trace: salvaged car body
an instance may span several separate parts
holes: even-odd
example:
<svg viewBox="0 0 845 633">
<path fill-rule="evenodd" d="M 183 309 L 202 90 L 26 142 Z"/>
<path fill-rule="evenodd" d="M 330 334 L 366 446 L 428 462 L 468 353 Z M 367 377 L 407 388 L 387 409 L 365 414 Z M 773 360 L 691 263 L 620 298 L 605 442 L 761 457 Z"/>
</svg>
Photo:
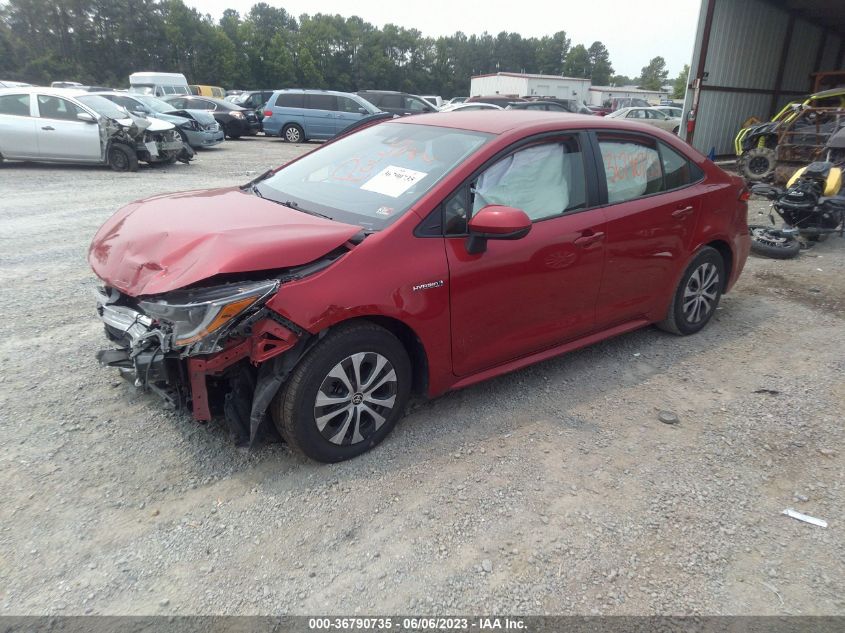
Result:
<svg viewBox="0 0 845 633">
<path fill-rule="evenodd" d="M 210 147 L 220 144 L 224 141 L 224 132 L 212 114 L 205 110 L 185 109 L 174 110 L 172 105 L 154 96 L 120 92 L 104 92 L 99 94 L 117 104 L 136 116 L 146 117 L 159 119 L 173 124 L 184 141 L 193 148 Z"/>
<path fill-rule="evenodd" d="M 189 161 L 194 153 L 182 140 L 171 123 L 134 116 L 97 94 L 71 89 L 29 88 L 0 89 L 0 158 L 50 162 L 107 164 L 117 171 L 136 170 L 139 161 L 150 163 L 159 162 Z"/>
<path fill-rule="evenodd" d="M 813 94 L 801 102 L 792 102 L 786 105 L 769 122 L 757 122 L 742 128 L 737 134 L 734 141 L 739 170 L 748 181 L 774 180 L 781 184 L 785 184 L 793 172 L 801 166 L 819 159 L 824 152 L 827 140 L 840 129 L 845 121 L 845 88 L 837 88 Z"/>
<path fill-rule="evenodd" d="M 126 205 L 100 228 L 89 249 L 89 263 L 102 284 L 97 310 L 112 346 L 98 354 L 100 362 L 204 422 L 220 410 L 239 442 L 252 442 L 271 419 L 288 443 L 316 460 L 339 462 L 378 445 L 400 418 L 412 391 L 433 397 L 656 322 L 671 332 L 690 335 L 704 327 L 741 272 L 749 250 L 746 191 L 740 179 L 726 173 L 671 134 L 646 126 L 596 117 L 563 116 L 545 111 L 445 112 L 373 123 L 238 187 L 155 196 Z"/>
</svg>

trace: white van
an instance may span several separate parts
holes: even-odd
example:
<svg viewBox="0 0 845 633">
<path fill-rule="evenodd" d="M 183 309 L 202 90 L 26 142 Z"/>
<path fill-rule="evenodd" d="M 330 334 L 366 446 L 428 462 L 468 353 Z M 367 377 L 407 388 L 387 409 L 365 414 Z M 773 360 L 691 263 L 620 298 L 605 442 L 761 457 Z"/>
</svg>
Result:
<svg viewBox="0 0 845 633">
<path fill-rule="evenodd" d="M 170 95 L 187 95 L 191 94 L 185 76 L 179 73 L 137 72 L 129 75 L 130 92 L 151 95 L 159 97 Z"/>
</svg>

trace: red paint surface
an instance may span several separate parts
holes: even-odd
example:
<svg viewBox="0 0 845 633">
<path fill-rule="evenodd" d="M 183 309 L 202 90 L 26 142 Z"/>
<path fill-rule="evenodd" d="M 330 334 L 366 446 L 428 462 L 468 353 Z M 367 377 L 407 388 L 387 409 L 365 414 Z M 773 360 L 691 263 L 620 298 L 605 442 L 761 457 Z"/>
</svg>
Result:
<svg viewBox="0 0 845 633">
<path fill-rule="evenodd" d="M 89 262 L 97 276 L 130 296 L 149 295 L 175 290 L 221 273 L 237 273 L 274 269 L 310 262 L 341 245 L 358 232 L 360 228 L 301 213 L 278 204 L 234 188 L 196 191 L 153 197 L 127 205 L 106 222 L 97 233 L 89 249 Z"/>
</svg>

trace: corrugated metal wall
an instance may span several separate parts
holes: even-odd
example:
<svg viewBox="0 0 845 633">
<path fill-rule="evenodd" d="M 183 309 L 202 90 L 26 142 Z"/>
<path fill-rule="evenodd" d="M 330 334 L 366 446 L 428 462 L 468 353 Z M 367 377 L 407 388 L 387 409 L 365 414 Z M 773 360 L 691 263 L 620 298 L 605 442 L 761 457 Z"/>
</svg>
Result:
<svg viewBox="0 0 845 633">
<path fill-rule="evenodd" d="M 773 91 L 777 83 L 778 69 L 790 16 L 783 10 L 763 0 L 715 0 L 710 38 L 704 70 L 707 74 L 703 86 Z M 718 155 L 733 154 L 733 138 L 741 124 L 751 116 L 766 119 L 770 113 L 772 92 L 717 91 L 704 89 L 700 94 L 693 144 L 700 151 L 707 154 L 713 147 Z M 795 19 L 781 85 L 783 91 L 809 92 L 811 85 L 810 75 L 814 70 L 823 31 L 820 27 L 804 20 Z M 842 35 L 828 31 L 819 70 L 834 70 L 836 61 Z M 691 66 L 693 78 L 697 71 L 708 1 L 703 0 Z M 684 106 L 684 118 L 692 105 L 693 93 L 688 89 Z M 778 100 L 778 107 L 797 97 L 786 94 Z"/>
</svg>

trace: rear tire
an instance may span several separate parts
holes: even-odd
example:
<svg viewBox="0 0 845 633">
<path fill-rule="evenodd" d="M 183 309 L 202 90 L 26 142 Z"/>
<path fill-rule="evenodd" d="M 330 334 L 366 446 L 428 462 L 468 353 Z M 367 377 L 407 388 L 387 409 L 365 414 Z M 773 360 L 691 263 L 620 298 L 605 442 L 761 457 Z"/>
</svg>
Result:
<svg viewBox="0 0 845 633">
<path fill-rule="evenodd" d="M 137 172 L 138 168 L 138 161 L 137 154 L 134 149 L 122 143 L 114 143 L 109 147 L 108 154 L 108 164 L 112 170 L 122 172 L 126 171 L 133 172 Z"/>
<path fill-rule="evenodd" d="M 764 225 L 750 225 L 749 230 L 751 237 L 751 250 L 754 254 L 775 259 L 790 259 L 796 257 L 799 253 L 801 249 L 801 244 L 795 236 L 789 235 L 783 235 L 773 232 L 773 229 Z"/>
<path fill-rule="evenodd" d="M 740 162 L 740 170 L 742 174 L 747 180 L 756 182 L 766 180 L 774 174 L 776 166 L 776 155 L 774 150 L 766 147 L 756 147 L 749 150 L 742 155 Z"/>
<path fill-rule="evenodd" d="M 659 328 L 677 335 L 688 335 L 696 333 L 705 327 L 716 311 L 726 282 L 724 261 L 720 253 L 712 247 L 706 246 L 700 249 L 688 266 L 677 287 L 666 319 L 656 324 Z"/>
<path fill-rule="evenodd" d="M 366 452 L 378 444 L 388 435 L 404 412 L 410 392 L 412 374 L 410 361 L 404 347 L 393 334 L 375 324 L 363 322 L 339 327 L 331 332 L 302 359 L 276 397 L 272 406 L 272 416 L 279 432 L 292 448 L 317 461 L 331 463 L 346 460 Z"/>
<path fill-rule="evenodd" d="M 300 126 L 293 124 L 287 124 L 281 131 L 280 136 L 285 142 L 292 143 L 300 143 L 304 141 L 304 132 Z"/>
</svg>

